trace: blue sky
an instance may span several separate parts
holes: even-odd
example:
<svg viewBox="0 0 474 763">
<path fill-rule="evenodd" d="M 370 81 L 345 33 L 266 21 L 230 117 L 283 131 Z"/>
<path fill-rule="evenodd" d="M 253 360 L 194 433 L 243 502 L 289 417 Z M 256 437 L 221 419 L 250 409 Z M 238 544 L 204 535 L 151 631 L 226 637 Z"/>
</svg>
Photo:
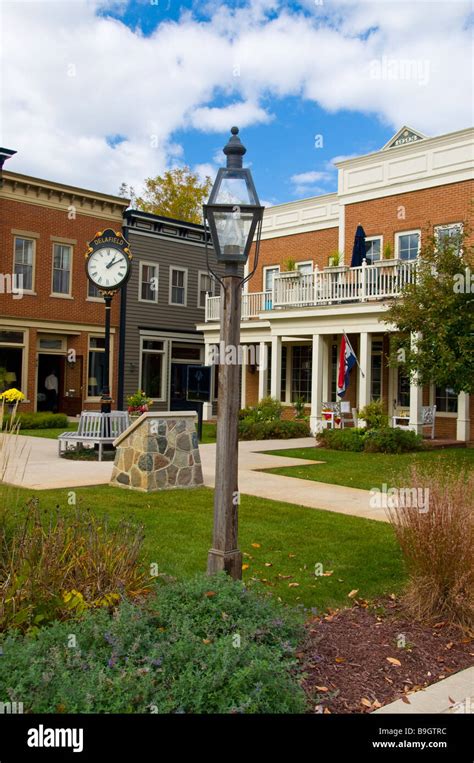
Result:
<svg viewBox="0 0 474 763">
<path fill-rule="evenodd" d="M 239 125 L 261 200 L 273 204 L 337 190 L 334 159 L 377 151 L 405 123 L 431 136 L 467 127 L 472 119 L 471 37 L 472 15 L 469 1 L 395 0 L 302 0 L 299 4 L 278 0 L 242 0 L 238 2 L 153 0 L 3 0 L 3 14 L 2 65 L 5 86 L 1 107 L 2 144 L 19 152 L 9 164 L 10 169 L 115 194 L 123 181 L 139 189 L 144 178 L 185 163 L 203 175 L 214 175 L 224 156 L 220 153 L 232 124 Z M 24 46 L 14 44 L 20 34 Z"/>
</svg>

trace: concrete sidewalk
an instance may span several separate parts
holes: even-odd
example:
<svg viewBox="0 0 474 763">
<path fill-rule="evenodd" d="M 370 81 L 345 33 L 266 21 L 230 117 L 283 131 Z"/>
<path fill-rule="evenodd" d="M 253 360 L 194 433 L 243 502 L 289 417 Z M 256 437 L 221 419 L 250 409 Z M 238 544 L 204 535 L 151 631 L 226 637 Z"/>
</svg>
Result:
<svg viewBox="0 0 474 763">
<path fill-rule="evenodd" d="M 298 438 L 300 439 L 239 442 L 239 488 L 241 493 L 360 517 L 386 521 L 384 509 L 369 507 L 369 491 L 295 478 L 264 473 L 259 470 L 275 467 L 296 466 L 318 462 L 318 449 L 314 448 L 314 461 L 267 455 L 261 451 L 315 447 L 313 438 Z M 57 440 L 33 437 L 7 437 L 8 442 L 1 455 L 9 454 L 6 469 L 0 466 L 0 476 L 6 482 L 27 488 L 38 490 L 57 488 L 68 488 L 104 484 L 110 481 L 113 462 L 84 462 L 59 458 Z M 214 487 L 216 444 L 206 444 L 200 446 L 205 486 Z"/>
<path fill-rule="evenodd" d="M 416 714 L 420 713 L 433 714 L 443 713 L 468 714 L 474 713 L 474 666 L 461 671 L 424 689 L 408 695 L 409 704 L 400 699 L 373 712 L 379 714 Z"/>
</svg>

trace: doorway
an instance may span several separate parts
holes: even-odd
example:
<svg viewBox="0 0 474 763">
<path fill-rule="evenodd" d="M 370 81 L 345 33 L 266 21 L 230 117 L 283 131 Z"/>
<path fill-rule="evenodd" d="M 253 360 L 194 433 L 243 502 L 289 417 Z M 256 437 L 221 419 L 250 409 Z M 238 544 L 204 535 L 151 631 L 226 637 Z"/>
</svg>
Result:
<svg viewBox="0 0 474 763">
<path fill-rule="evenodd" d="M 65 360 L 64 356 L 55 354 L 39 353 L 38 358 L 37 389 L 37 411 L 50 412 L 56 413 L 60 411 L 60 405 L 62 394 L 64 387 L 64 364 Z"/>
<path fill-rule="evenodd" d="M 198 403 L 187 400 L 187 376 L 188 364 L 179 363 L 171 363 L 170 376 L 170 410 L 198 410 Z"/>
</svg>

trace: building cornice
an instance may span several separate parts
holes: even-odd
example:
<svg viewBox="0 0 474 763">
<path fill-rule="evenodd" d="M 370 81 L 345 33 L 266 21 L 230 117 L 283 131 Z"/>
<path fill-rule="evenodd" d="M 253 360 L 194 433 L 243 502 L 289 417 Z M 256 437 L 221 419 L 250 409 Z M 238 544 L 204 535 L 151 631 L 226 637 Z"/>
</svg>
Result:
<svg viewBox="0 0 474 763">
<path fill-rule="evenodd" d="M 101 193 L 16 173 L 4 171 L 2 174 L 3 186 L 0 190 L 0 199 L 31 204 L 53 209 L 58 209 L 68 213 L 92 216 L 106 220 L 115 219 L 121 222 L 123 214 L 129 204 L 129 200 L 121 197 Z"/>
</svg>

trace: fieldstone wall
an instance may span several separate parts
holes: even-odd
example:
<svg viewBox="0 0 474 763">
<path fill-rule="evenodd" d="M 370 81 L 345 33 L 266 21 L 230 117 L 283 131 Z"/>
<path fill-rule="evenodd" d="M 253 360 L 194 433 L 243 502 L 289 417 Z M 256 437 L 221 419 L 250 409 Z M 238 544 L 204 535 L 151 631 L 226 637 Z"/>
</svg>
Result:
<svg viewBox="0 0 474 763">
<path fill-rule="evenodd" d="M 136 421 L 115 441 L 116 453 L 111 481 L 112 485 L 149 492 L 174 488 L 195 487 L 203 484 L 202 471 L 196 427 L 197 415 L 193 412 L 150 412 L 144 414 Z"/>
</svg>

